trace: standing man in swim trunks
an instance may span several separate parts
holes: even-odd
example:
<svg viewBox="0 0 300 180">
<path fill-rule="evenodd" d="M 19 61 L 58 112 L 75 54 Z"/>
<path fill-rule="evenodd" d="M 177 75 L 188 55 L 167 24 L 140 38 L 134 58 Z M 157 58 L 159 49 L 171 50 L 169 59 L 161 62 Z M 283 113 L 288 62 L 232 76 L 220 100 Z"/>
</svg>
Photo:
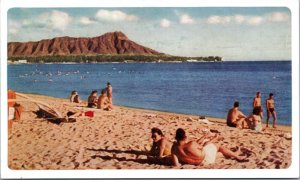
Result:
<svg viewBox="0 0 300 180">
<path fill-rule="evenodd" d="M 184 130 L 180 128 L 178 128 L 176 132 L 175 138 L 176 140 L 173 145 L 171 150 L 172 156 L 173 165 L 175 166 L 179 166 L 181 162 L 183 164 L 199 165 L 203 163 L 204 165 L 214 163 L 217 155 L 217 152 L 220 152 L 226 157 L 232 158 L 237 160 L 240 161 L 244 160 L 245 157 L 240 157 L 230 150 L 224 147 L 220 146 L 219 147 L 213 143 L 209 142 L 205 144 L 203 146 L 199 144 L 195 141 L 188 141 L 187 138 L 186 134 Z"/>
<path fill-rule="evenodd" d="M 253 108 L 258 107 L 260 107 L 261 110 L 260 115 L 262 119 L 263 117 L 263 113 L 261 103 L 261 93 L 260 92 L 256 92 L 256 96 L 253 101 Z"/>
<path fill-rule="evenodd" d="M 269 119 L 272 114 L 273 120 L 273 128 L 276 128 L 276 116 L 275 105 L 273 97 L 273 93 L 271 93 L 270 92 L 269 97 L 266 101 L 267 113 L 267 122 L 266 127 L 268 127 Z"/>
<path fill-rule="evenodd" d="M 107 82 L 107 86 L 106 91 L 107 89 L 107 95 L 111 108 L 113 107 L 112 92 L 112 87 L 110 83 L 111 82 Z"/>
<path fill-rule="evenodd" d="M 227 116 L 227 125 L 230 127 L 238 127 L 240 126 L 240 122 L 246 118 L 246 117 L 239 109 L 239 102 L 235 101 L 237 102 L 234 102 L 234 107 L 229 110 Z"/>
</svg>

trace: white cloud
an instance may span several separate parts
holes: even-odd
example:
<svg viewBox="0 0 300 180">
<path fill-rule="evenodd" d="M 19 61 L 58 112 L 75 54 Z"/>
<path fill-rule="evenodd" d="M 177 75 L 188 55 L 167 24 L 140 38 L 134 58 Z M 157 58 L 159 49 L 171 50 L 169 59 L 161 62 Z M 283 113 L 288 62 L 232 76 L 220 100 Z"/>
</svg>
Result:
<svg viewBox="0 0 300 180">
<path fill-rule="evenodd" d="M 236 15 L 234 16 L 233 17 L 234 21 L 239 24 L 243 23 L 244 21 L 245 23 L 245 18 L 246 20 L 245 16 L 241 15 Z"/>
<path fill-rule="evenodd" d="M 160 23 L 160 26 L 165 28 L 170 27 L 171 23 L 168 19 L 162 19 Z"/>
<path fill-rule="evenodd" d="M 213 15 L 215 16 L 210 16 L 207 20 L 208 23 L 211 24 L 225 24 L 230 22 L 231 21 L 231 17 L 229 16 L 219 16 Z"/>
<path fill-rule="evenodd" d="M 18 34 L 19 30 L 18 32 L 18 29 L 14 28 L 9 28 L 8 33 L 11 34 L 15 35 Z"/>
<path fill-rule="evenodd" d="M 79 22 L 84 25 L 87 25 L 95 23 L 95 21 L 94 21 L 90 18 L 85 16 L 81 16 L 83 17 L 80 17 Z"/>
<path fill-rule="evenodd" d="M 208 17 L 207 19 L 207 23 L 212 24 L 226 24 L 231 23 L 244 24 L 252 26 L 256 26 L 261 24 L 265 22 L 285 22 L 289 20 L 290 20 L 290 16 L 286 13 L 280 12 L 276 12 L 272 13 L 266 14 L 259 16 L 248 16 L 237 14 L 238 15 L 227 16 L 223 16 L 213 15 Z"/>
<path fill-rule="evenodd" d="M 65 30 L 71 22 L 72 21 L 72 17 L 67 13 L 61 11 L 53 10 L 54 11 L 44 13 L 40 16 L 42 19 L 42 21 L 46 23 L 48 27 L 49 27 L 54 30 L 56 30 L 65 31 Z"/>
<path fill-rule="evenodd" d="M 21 26 L 21 23 L 17 21 L 13 20 L 8 20 L 8 32 L 9 34 L 13 34 L 14 35 L 18 33 Z"/>
<path fill-rule="evenodd" d="M 267 20 L 271 22 L 282 22 L 290 20 L 290 15 L 286 13 L 280 12 L 273 12 L 275 13 L 270 13 L 266 15 Z"/>
<path fill-rule="evenodd" d="M 110 11 L 108 10 L 98 10 L 95 16 L 96 19 L 100 21 L 116 22 L 121 21 L 134 21 L 138 20 L 138 17 L 134 15 L 127 14 L 121 11 L 117 10 Z"/>
<path fill-rule="evenodd" d="M 254 16 L 247 19 L 247 24 L 250 25 L 254 25 L 255 26 L 261 24 L 263 21 L 264 20 L 263 17 L 259 16 Z"/>
<path fill-rule="evenodd" d="M 183 24 L 194 24 L 195 23 L 194 19 L 187 14 L 184 14 L 180 15 L 180 23 Z"/>
</svg>

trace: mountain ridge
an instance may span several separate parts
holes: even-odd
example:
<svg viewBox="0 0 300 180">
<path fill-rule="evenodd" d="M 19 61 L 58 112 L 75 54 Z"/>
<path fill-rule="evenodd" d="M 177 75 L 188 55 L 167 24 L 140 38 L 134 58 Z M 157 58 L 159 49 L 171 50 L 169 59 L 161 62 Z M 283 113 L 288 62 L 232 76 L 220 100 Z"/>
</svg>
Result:
<svg viewBox="0 0 300 180">
<path fill-rule="evenodd" d="M 26 56 L 35 57 L 41 56 L 56 55 L 68 56 L 69 55 L 87 55 L 110 54 L 117 54 L 140 55 L 167 55 L 157 51 L 139 44 L 129 39 L 123 32 L 119 31 L 113 32 L 108 32 L 102 35 L 94 37 L 71 37 L 67 36 L 59 37 L 55 37 L 51 39 L 43 39 L 39 41 L 17 42 L 8 42 L 8 57 Z"/>
</svg>

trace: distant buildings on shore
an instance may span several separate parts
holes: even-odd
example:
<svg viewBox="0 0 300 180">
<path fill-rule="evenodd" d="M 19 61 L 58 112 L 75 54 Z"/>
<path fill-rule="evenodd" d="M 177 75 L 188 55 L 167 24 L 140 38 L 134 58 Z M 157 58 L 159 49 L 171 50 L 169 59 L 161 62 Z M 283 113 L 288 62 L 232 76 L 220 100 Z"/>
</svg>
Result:
<svg viewBox="0 0 300 180">
<path fill-rule="evenodd" d="M 15 61 L 8 60 L 8 64 L 27 64 L 27 60 L 23 59 Z"/>
</svg>

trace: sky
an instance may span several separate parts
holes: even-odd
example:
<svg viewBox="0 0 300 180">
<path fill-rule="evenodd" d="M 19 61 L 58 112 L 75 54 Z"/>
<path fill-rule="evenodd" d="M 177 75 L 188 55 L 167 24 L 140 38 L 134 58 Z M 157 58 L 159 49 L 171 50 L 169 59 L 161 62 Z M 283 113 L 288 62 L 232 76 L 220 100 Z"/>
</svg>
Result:
<svg viewBox="0 0 300 180">
<path fill-rule="evenodd" d="M 17 42 L 38 41 L 42 39 L 48 39 L 56 37 L 68 36 L 73 37 L 92 37 L 99 36 L 107 32 L 121 31 L 126 34 L 128 38 L 142 45 L 167 54 L 183 56 L 220 56 L 227 60 L 291 60 L 291 14 L 288 8 L 282 7 L 193 7 L 160 8 L 140 7 L 138 8 L 13 8 L 8 11 L 8 42 Z"/>
</svg>

